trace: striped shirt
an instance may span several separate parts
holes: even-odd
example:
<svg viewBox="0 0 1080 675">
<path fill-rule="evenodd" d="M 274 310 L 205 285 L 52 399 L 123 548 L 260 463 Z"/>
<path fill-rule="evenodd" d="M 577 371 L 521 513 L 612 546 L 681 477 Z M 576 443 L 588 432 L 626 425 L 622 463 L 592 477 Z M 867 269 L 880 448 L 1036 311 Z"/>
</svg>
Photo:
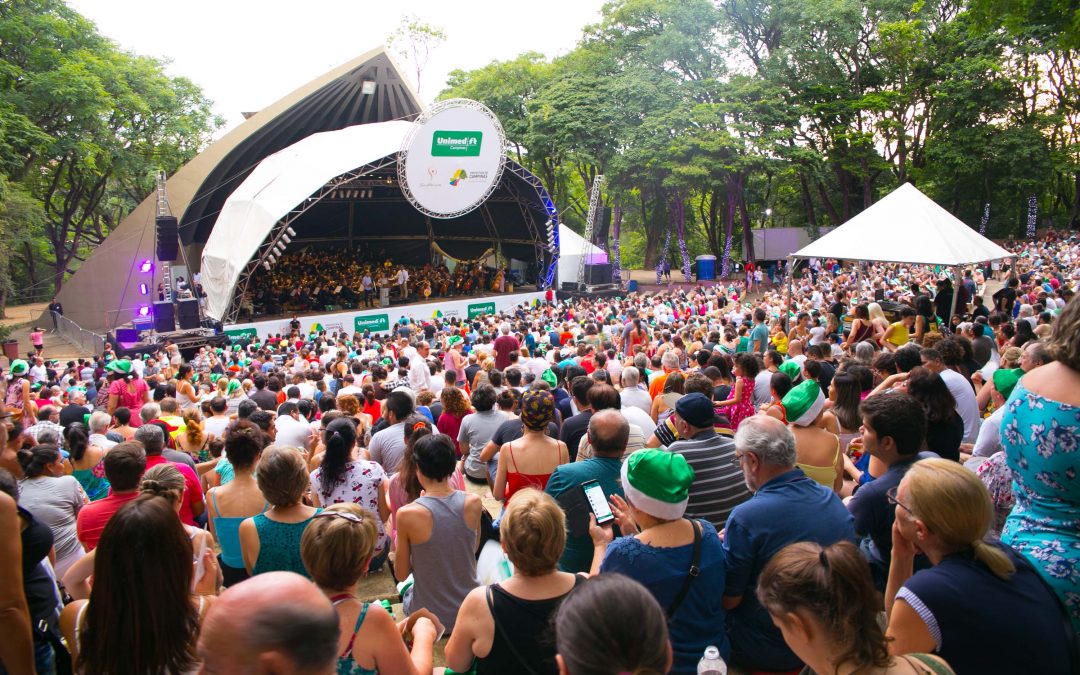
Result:
<svg viewBox="0 0 1080 675">
<path fill-rule="evenodd" d="M 692 438 L 674 442 L 667 448 L 671 452 L 681 454 L 694 471 L 694 479 L 689 492 L 687 516 L 706 519 L 719 530 L 723 529 L 730 514 L 735 507 L 749 499 L 751 495 L 745 483 L 744 476 L 736 458 L 734 440 L 710 429 L 700 432 Z"/>
</svg>

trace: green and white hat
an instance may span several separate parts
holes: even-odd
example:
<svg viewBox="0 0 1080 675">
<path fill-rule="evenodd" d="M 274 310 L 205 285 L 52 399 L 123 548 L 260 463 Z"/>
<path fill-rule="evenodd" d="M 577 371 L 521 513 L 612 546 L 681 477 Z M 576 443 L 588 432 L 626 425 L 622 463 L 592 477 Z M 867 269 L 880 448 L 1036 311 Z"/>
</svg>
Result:
<svg viewBox="0 0 1080 675">
<path fill-rule="evenodd" d="M 107 370 L 124 375 L 129 375 L 132 371 L 132 364 L 130 360 L 124 359 L 120 359 L 110 362 L 106 367 Z"/>
<path fill-rule="evenodd" d="M 792 360 L 787 360 L 778 366 L 778 370 L 788 375 L 793 380 L 797 379 L 801 372 L 801 368 L 800 364 Z"/>
<path fill-rule="evenodd" d="M 782 403 L 786 412 L 787 419 L 792 423 L 798 426 L 807 426 L 815 420 L 824 408 L 825 398 L 818 384 L 812 380 L 806 380 L 790 390 L 782 399 Z"/>
<path fill-rule="evenodd" d="M 29 370 L 29 366 L 27 361 L 22 359 L 16 359 L 11 362 L 10 369 L 10 375 L 19 376 L 27 374 Z"/>
<path fill-rule="evenodd" d="M 621 482 L 625 494 L 634 507 L 654 517 L 666 520 L 676 520 L 683 516 L 687 506 L 689 491 L 695 474 L 681 454 L 658 449 L 644 449 L 634 452 L 623 464 L 621 470 Z"/>
</svg>

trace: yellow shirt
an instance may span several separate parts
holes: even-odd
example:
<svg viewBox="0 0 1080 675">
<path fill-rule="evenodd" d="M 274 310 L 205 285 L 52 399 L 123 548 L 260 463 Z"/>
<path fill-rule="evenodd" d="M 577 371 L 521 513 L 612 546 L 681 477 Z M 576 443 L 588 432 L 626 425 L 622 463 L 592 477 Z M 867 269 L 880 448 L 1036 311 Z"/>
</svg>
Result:
<svg viewBox="0 0 1080 675">
<path fill-rule="evenodd" d="M 889 342 L 899 347 L 907 344 L 910 340 L 910 333 L 908 328 L 900 321 L 890 325 L 891 333 L 887 340 Z"/>
</svg>

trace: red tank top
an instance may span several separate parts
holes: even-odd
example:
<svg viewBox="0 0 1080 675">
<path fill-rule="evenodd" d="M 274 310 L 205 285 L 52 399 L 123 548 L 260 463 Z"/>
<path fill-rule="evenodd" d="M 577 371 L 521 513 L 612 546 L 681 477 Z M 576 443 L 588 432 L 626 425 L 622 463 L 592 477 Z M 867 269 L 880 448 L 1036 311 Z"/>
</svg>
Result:
<svg viewBox="0 0 1080 675">
<path fill-rule="evenodd" d="M 507 473 L 507 483 L 504 503 L 508 503 L 513 496 L 518 490 L 528 488 L 534 488 L 540 491 L 544 491 L 553 471 L 545 474 L 527 474 L 510 470 L 510 466 L 516 469 L 516 461 L 513 454 L 512 443 L 508 448 L 511 464 L 508 468 Z M 556 445 L 556 465 L 558 465 L 559 458 L 558 453 L 558 445 Z"/>
</svg>

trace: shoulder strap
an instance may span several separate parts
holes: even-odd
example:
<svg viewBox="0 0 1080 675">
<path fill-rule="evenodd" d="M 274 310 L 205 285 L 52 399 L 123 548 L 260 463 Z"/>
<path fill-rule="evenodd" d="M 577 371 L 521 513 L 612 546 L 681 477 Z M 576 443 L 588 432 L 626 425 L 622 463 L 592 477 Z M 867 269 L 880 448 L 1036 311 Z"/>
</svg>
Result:
<svg viewBox="0 0 1080 675">
<path fill-rule="evenodd" d="M 691 564 L 682 586 L 680 590 L 667 609 L 667 614 L 669 621 L 674 618 L 678 609 L 684 600 L 694 579 L 698 577 L 700 573 L 699 567 L 701 554 L 701 527 L 698 521 L 694 519 L 690 519 L 694 533 L 692 556 Z"/>
<path fill-rule="evenodd" d="M 501 634 L 503 637 L 502 642 L 506 645 L 517 662 L 530 675 L 538 675 L 528 660 L 522 657 L 522 656 L 504 628 L 494 607 L 493 596 L 493 586 L 488 586 L 486 590 L 486 598 L 488 607 L 494 621 L 495 627 L 495 637 Z"/>
<path fill-rule="evenodd" d="M 911 653 L 900 657 L 917 672 L 932 675 L 955 675 L 954 671 L 950 667 L 928 654 L 922 653 Z"/>
<path fill-rule="evenodd" d="M 215 513 L 215 517 L 219 518 L 221 517 L 220 510 L 217 503 L 216 498 L 216 489 L 211 489 L 209 493 L 214 509 Z"/>
</svg>

